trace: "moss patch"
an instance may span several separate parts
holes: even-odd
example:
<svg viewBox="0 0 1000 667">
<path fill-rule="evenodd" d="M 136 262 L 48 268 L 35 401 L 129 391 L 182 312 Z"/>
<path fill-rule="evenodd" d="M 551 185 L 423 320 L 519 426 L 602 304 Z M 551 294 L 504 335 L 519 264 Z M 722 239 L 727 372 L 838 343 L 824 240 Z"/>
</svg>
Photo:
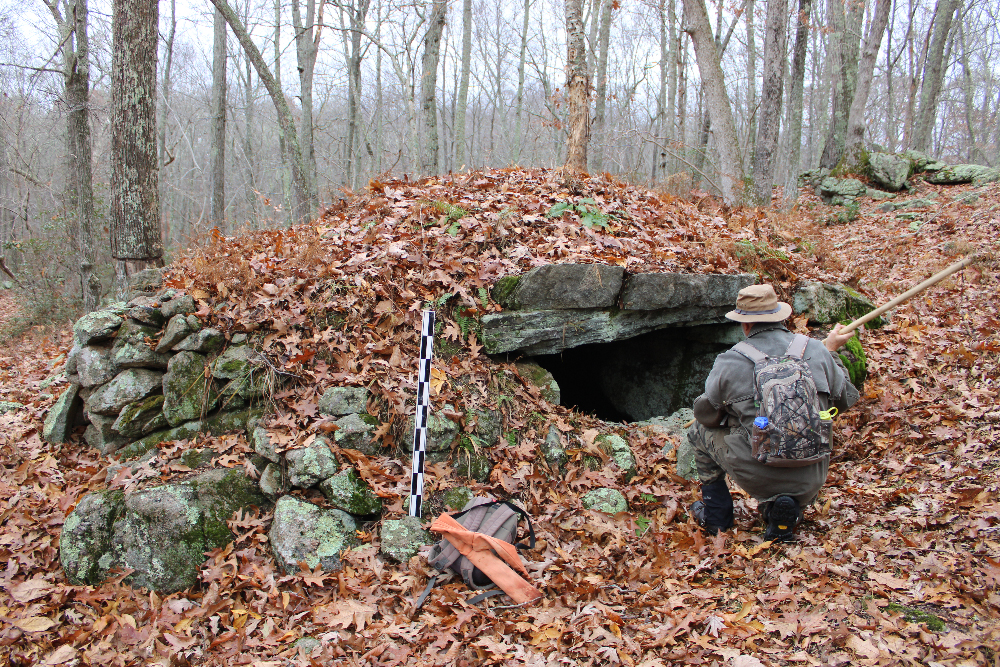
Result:
<svg viewBox="0 0 1000 667">
<path fill-rule="evenodd" d="M 520 282 L 522 276 L 506 276 L 501 278 L 496 282 L 491 290 L 490 294 L 494 301 L 506 308 L 512 307 L 513 294 Z"/>
<path fill-rule="evenodd" d="M 839 353 L 839 357 L 843 362 L 848 371 L 851 382 L 860 392 L 867 377 L 867 365 L 865 353 L 859 339 L 856 334 L 846 342 L 844 347 L 844 351 Z"/>
<path fill-rule="evenodd" d="M 906 621 L 913 623 L 922 623 L 926 625 L 928 629 L 934 632 L 943 632 L 946 628 L 944 621 L 937 616 L 927 611 L 913 607 L 902 605 L 895 603 L 889 603 L 886 608 L 887 610 L 901 613 Z"/>
</svg>

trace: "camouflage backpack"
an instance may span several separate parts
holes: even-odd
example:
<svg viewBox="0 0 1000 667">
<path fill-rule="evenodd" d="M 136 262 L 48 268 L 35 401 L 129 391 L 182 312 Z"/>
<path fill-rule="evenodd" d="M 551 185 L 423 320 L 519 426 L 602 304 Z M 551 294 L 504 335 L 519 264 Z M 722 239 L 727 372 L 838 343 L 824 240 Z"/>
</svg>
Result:
<svg viewBox="0 0 1000 667">
<path fill-rule="evenodd" d="M 810 338 L 797 333 L 783 355 L 778 357 L 769 357 L 745 340 L 731 348 L 754 362 L 754 397 L 758 415 L 768 418 L 767 434 L 756 455 L 758 460 L 767 465 L 779 467 L 798 467 L 811 464 L 829 455 L 831 451 L 831 421 L 821 418 L 817 389 L 810 367 L 802 357 Z"/>
</svg>

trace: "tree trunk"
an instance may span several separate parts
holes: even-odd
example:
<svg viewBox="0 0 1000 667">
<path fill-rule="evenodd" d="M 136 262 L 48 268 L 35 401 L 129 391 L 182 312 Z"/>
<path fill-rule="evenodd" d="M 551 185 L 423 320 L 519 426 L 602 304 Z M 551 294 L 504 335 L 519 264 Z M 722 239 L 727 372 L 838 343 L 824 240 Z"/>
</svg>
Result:
<svg viewBox="0 0 1000 667">
<path fill-rule="evenodd" d="M 774 160 L 779 134 L 783 93 L 784 60 L 786 51 L 787 11 L 787 0 L 769 0 L 767 7 L 763 61 L 763 79 L 758 129 L 756 137 L 753 161 L 753 176 L 757 203 L 770 206 L 774 176 Z"/>
<path fill-rule="evenodd" d="M 755 11 L 754 0 L 748 0 L 746 15 L 747 63 L 747 142 L 756 140 L 757 134 L 758 107 L 757 94 L 757 80 L 758 76 L 756 56 L 754 15 Z M 750 156 L 745 156 L 752 164 L 754 160 L 755 145 L 750 145 Z M 774 0 L 768 0 L 767 4 L 768 10 L 768 20 L 771 16 L 771 6 Z M 785 0 L 785 5 L 787 8 L 787 0 Z"/>
<path fill-rule="evenodd" d="M 606 140 L 606 110 L 608 55 L 612 16 L 615 0 L 604 0 L 601 15 L 598 36 L 597 78 L 595 108 L 594 129 L 596 145 L 592 155 L 592 171 L 601 172 L 604 168 L 603 164 Z"/>
<path fill-rule="evenodd" d="M 783 208 L 790 208 L 798 196 L 798 177 L 800 166 L 801 142 L 801 133 L 803 110 L 804 79 L 812 0 L 799 0 L 799 10 L 797 16 L 797 27 L 790 78 L 791 86 L 785 136 L 785 144 L 789 162 L 784 185 Z"/>
<path fill-rule="evenodd" d="M 362 62 L 361 41 L 371 0 L 359 0 L 357 3 L 348 7 L 350 32 L 347 58 L 348 72 L 348 122 L 346 172 L 346 181 L 349 187 L 355 187 L 360 167 L 360 154 L 357 149 L 359 142 L 359 122 L 362 73 L 361 68 Z"/>
<path fill-rule="evenodd" d="M 456 107 L 455 130 L 455 163 L 458 168 L 464 167 L 467 163 L 466 148 L 466 117 L 468 102 L 468 93 L 471 68 L 472 28 L 472 0 L 463 0 L 463 7 L 461 70 Z M 519 96 L 523 90 L 523 60 L 520 72 Z M 516 120 L 520 123 L 520 114 Z M 522 35 L 522 49 L 524 41 Z"/>
<path fill-rule="evenodd" d="M 299 0 L 292 0 L 292 13 L 300 87 L 301 115 L 299 139 L 304 170 L 303 178 L 311 207 L 307 214 L 311 215 L 311 208 L 318 200 L 318 193 L 316 163 L 314 147 L 314 127 L 313 80 L 322 28 L 322 18 L 324 2 L 320 2 L 317 19 L 316 0 L 306 0 L 306 15 L 303 23 L 299 4 Z"/>
<path fill-rule="evenodd" d="M 212 79 L 211 106 L 212 123 L 210 171 L 211 189 L 211 224 L 225 232 L 225 155 L 227 103 L 227 46 L 226 21 L 217 8 L 214 13 L 214 33 Z"/>
<path fill-rule="evenodd" d="M 279 174 L 283 204 L 286 212 L 288 225 L 291 226 L 296 220 L 295 213 L 296 207 L 293 203 L 291 172 L 295 170 L 290 164 L 289 154 L 290 150 L 280 112 L 278 112 L 278 134 L 279 152 L 281 163 Z M 281 76 L 281 57 L 282 53 L 280 36 L 282 0 L 274 0 L 274 34 L 273 38 L 274 66 L 273 74 L 274 86 L 278 91 L 282 91 Z M 247 53 L 247 57 L 256 70 L 257 66 Z M 271 94 L 271 89 L 265 85 L 265 89 Z M 272 96 L 272 102 L 278 107 Z"/>
<path fill-rule="evenodd" d="M 834 77 L 836 83 L 831 121 L 820 162 L 821 168 L 834 169 L 843 157 L 849 112 L 854 96 L 857 82 L 860 22 L 864 11 L 864 4 L 858 5 L 848 4 L 846 13 L 839 0 L 833 0 L 832 5 L 835 24 L 835 33 L 830 35 L 831 43 L 835 43 L 834 51 L 838 54 L 839 68 Z"/>
<path fill-rule="evenodd" d="M 116 293 L 121 296 L 127 292 L 129 276 L 150 265 L 162 266 L 163 247 L 159 221 L 156 119 L 155 113 L 158 24 L 158 6 L 156 0 L 115 0 L 113 4 L 113 39 L 111 93 L 111 162 L 110 241 L 112 257 L 116 260 Z"/>
<path fill-rule="evenodd" d="M 858 165 L 864 147 L 865 111 L 870 92 L 876 62 L 888 21 L 892 0 L 878 0 L 865 37 L 864 46 L 858 69 L 857 86 L 849 112 L 845 154 L 849 165 Z"/>
<path fill-rule="evenodd" d="M 171 11 L 168 30 L 164 42 L 164 54 L 165 58 L 162 76 L 162 87 L 159 99 L 159 110 L 157 116 L 158 168 L 158 196 L 161 214 L 161 223 L 163 230 L 163 236 L 169 245 L 171 237 L 171 220 L 172 206 L 168 205 L 166 184 L 168 180 L 165 175 L 166 168 L 174 159 L 168 154 L 167 145 L 167 129 L 169 113 L 169 102 L 172 89 L 172 65 L 177 23 L 176 10 L 176 0 L 170 0 Z"/>
<path fill-rule="evenodd" d="M 961 54 L 961 61 L 963 69 L 963 83 L 962 87 L 964 106 L 964 115 L 967 129 L 969 149 L 967 158 L 971 162 L 980 161 L 985 162 L 985 157 L 978 145 L 972 121 L 972 110 L 974 106 L 974 87 L 971 76 L 966 38 L 963 22 L 959 21 L 958 26 Z"/>
<path fill-rule="evenodd" d="M 723 72 L 720 65 L 719 48 L 712 34 L 708 16 L 703 0 L 683 0 L 686 31 L 691 35 L 699 70 L 706 94 L 706 100 L 716 141 L 716 148 L 719 154 L 719 185 L 725 204 L 734 205 L 742 201 L 743 173 L 739 145 L 729 98 L 726 92 Z"/>
<path fill-rule="evenodd" d="M 211 0 L 214 6 L 221 11 L 231 29 L 243 48 L 268 92 L 276 109 L 279 125 L 285 138 L 285 144 L 289 154 L 292 171 L 292 184 L 295 197 L 292 218 L 296 221 L 304 221 L 311 212 L 313 201 L 305 177 L 306 168 L 294 121 L 282 90 L 247 31 L 242 22 L 225 0 Z"/>
<path fill-rule="evenodd" d="M 439 172 L 439 144 L 436 97 L 437 81 L 437 71 L 440 59 L 440 44 L 446 18 L 447 0 L 433 0 L 430 22 L 424 40 L 421 82 L 421 101 L 424 131 L 427 137 L 421 162 L 421 170 L 424 175 L 433 175 Z"/>
<path fill-rule="evenodd" d="M 585 172 L 587 168 L 587 151 L 590 137 L 589 96 L 590 83 L 586 60 L 585 35 L 582 17 L 582 0 L 565 0 L 567 40 L 567 75 L 568 137 L 566 163 L 567 168 L 574 171 Z"/>
<path fill-rule="evenodd" d="M 943 54 L 949 35 L 953 17 L 956 11 L 961 5 L 961 0 L 938 0 L 934 14 L 933 31 L 925 63 L 912 144 L 912 148 L 919 151 L 929 150 L 933 126 L 937 115 L 937 106 L 944 73 Z"/>
<path fill-rule="evenodd" d="M 517 98 L 515 114 L 515 147 L 514 160 L 515 164 L 520 163 L 523 146 L 523 118 L 525 74 L 529 21 L 529 13 L 531 0 L 524 0 L 518 67 L 518 79 Z M 463 59 L 464 57 L 464 41 L 463 43 Z M 463 72 L 465 70 L 463 61 Z"/>
</svg>

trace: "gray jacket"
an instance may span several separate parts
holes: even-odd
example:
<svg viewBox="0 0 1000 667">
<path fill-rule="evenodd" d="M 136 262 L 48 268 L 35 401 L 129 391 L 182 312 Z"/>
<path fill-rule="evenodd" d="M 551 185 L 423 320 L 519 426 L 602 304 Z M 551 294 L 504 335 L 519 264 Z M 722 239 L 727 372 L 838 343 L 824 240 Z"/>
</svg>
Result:
<svg viewBox="0 0 1000 667">
<path fill-rule="evenodd" d="M 778 468 L 761 464 L 751 455 L 750 430 L 757 414 L 754 402 L 753 362 L 731 349 L 718 356 L 706 383 L 705 393 L 694 401 L 695 418 L 709 430 L 714 450 L 713 458 L 746 492 L 760 500 L 771 499 L 780 493 L 794 496 L 803 504 L 811 503 L 826 479 L 829 463 L 829 456 L 811 465 L 795 468 Z M 838 355 L 830 353 L 820 341 L 814 339 L 809 342 L 803 356 L 811 368 L 822 410 L 835 406 L 844 412 L 859 399 L 859 393 L 850 381 L 848 373 Z M 746 340 L 768 356 L 780 356 L 785 352 L 794 335 L 779 323 L 757 323 Z"/>
</svg>

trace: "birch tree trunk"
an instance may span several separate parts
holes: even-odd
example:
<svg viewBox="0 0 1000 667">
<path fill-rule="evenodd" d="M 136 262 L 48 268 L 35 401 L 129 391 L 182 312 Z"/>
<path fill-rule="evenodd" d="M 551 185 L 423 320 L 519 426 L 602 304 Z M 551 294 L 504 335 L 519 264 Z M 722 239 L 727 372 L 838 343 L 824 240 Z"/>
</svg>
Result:
<svg viewBox="0 0 1000 667">
<path fill-rule="evenodd" d="M 791 86 L 786 122 L 785 140 L 786 152 L 788 156 L 788 167 L 784 181 L 783 208 L 789 209 L 796 200 L 798 193 L 798 176 L 800 167 L 801 147 L 801 134 L 803 110 L 804 79 L 809 31 L 809 23 L 813 0 L 799 0 L 796 34 L 790 78 Z"/>
<path fill-rule="evenodd" d="M 225 232 L 225 156 L 227 103 L 227 66 L 226 21 L 217 8 L 214 13 L 214 31 L 211 106 L 212 124 L 210 158 L 211 202 L 211 224 Z"/>
<path fill-rule="evenodd" d="M 269 94 L 275 107 L 291 165 L 292 173 L 292 186 L 295 200 L 293 204 L 291 217 L 295 221 L 302 221 L 309 215 L 314 201 L 305 179 L 306 168 L 293 117 L 277 80 L 268 67 L 242 22 L 225 0 L 211 0 L 214 6 L 221 12 L 240 43 Z"/>
<path fill-rule="evenodd" d="M 158 27 L 158 0 L 114 0 L 112 21 L 113 43 L 111 89 L 111 162 L 110 237 L 111 253 L 116 262 L 115 292 L 121 297 L 126 293 L 130 276 L 149 266 L 162 266 L 163 246 L 160 232 L 155 104 Z"/>
<path fill-rule="evenodd" d="M 433 0 L 431 16 L 427 31 L 425 35 L 422 62 L 421 89 L 421 102 L 424 130 L 427 138 L 421 161 L 421 170 L 424 175 L 438 174 L 439 168 L 439 143 L 436 96 L 437 82 L 437 71 L 440 59 L 440 44 L 446 18 L 447 0 Z"/>
<path fill-rule="evenodd" d="M 783 97 L 783 83 L 787 25 L 787 0 L 769 0 L 767 4 L 763 61 L 763 79 L 758 129 L 755 142 L 753 161 L 753 175 L 757 204 L 770 205 L 772 196 L 772 188 L 774 177 L 774 160 L 778 141 Z"/>
<path fill-rule="evenodd" d="M 937 106 L 944 73 L 943 60 L 944 49 L 948 39 L 954 14 L 961 5 L 961 0 L 938 0 L 935 10 L 932 35 L 927 54 L 920 91 L 919 105 L 916 117 L 912 146 L 915 150 L 926 152 L 930 147 L 931 134 L 937 113 Z"/>
<path fill-rule="evenodd" d="M 589 75 L 586 60 L 585 35 L 582 13 L 582 0 L 565 0 L 567 40 L 567 69 L 568 137 L 566 161 L 566 167 L 572 171 L 585 172 L 587 168 L 587 152 L 590 136 L 589 99 Z"/>
<path fill-rule="evenodd" d="M 857 86 L 849 113 L 845 153 L 848 165 L 858 165 L 864 150 L 865 114 L 874 73 L 874 69 L 888 21 L 892 0 L 878 0 L 868 27 L 858 70 Z"/>
<path fill-rule="evenodd" d="M 463 0 L 462 46 L 460 79 L 456 107 L 455 130 L 455 164 L 459 169 L 466 165 L 466 117 L 468 102 L 468 92 L 471 67 L 472 29 L 472 0 Z M 520 72 L 519 95 L 523 93 L 523 60 Z M 519 135 L 520 128 L 518 124 L 516 135 Z M 524 38 L 522 34 L 522 50 L 524 47 Z M 520 114 L 516 122 L 520 123 Z M 516 136 L 515 143 L 520 139 Z"/>
<path fill-rule="evenodd" d="M 725 203 L 732 206 L 743 200 L 743 177 L 742 160 L 730 101 L 725 88 L 724 76 L 720 65 L 719 50 L 713 35 L 703 0 L 683 0 L 686 31 L 691 35 L 700 74 L 702 79 L 719 157 L 719 186 Z"/>
<path fill-rule="evenodd" d="M 594 133 L 596 140 L 596 145 L 592 155 L 592 171 L 601 172 L 604 168 L 603 162 L 606 142 L 606 107 L 608 68 L 608 56 L 612 15 L 615 0 L 604 0 L 601 15 L 598 37 L 597 77 L 594 125 Z"/>
</svg>

